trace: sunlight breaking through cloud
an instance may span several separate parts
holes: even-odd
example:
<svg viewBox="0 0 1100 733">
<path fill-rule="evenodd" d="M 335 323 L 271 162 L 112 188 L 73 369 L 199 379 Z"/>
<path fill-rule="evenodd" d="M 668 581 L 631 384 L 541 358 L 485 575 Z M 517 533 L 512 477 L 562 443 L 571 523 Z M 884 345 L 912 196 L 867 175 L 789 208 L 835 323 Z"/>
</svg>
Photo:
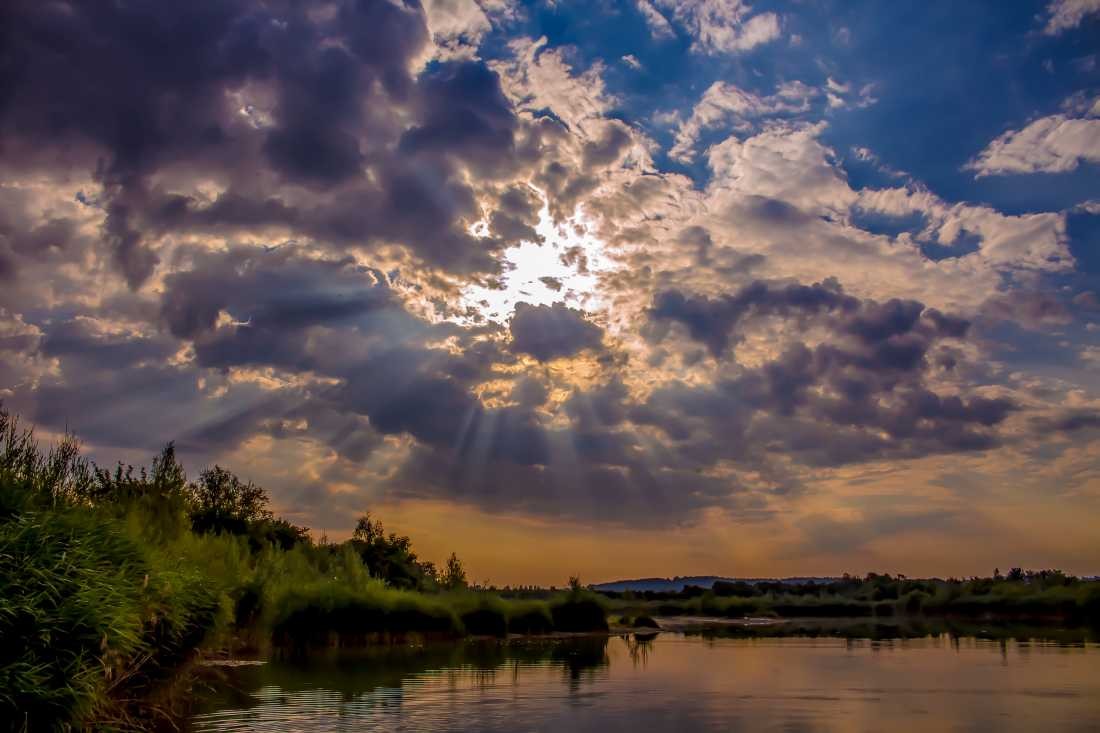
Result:
<svg viewBox="0 0 1100 733">
<path fill-rule="evenodd" d="M 600 290 L 600 276 L 612 266 L 610 260 L 606 257 L 603 244 L 590 233 L 582 209 L 561 223 L 555 223 L 544 196 L 540 195 L 544 202 L 535 230 L 543 239 L 542 243 L 524 240 L 503 250 L 501 259 L 503 270 L 499 288 L 471 284 L 462 293 L 462 306 L 473 309 L 483 318 L 500 323 L 506 323 L 514 312 L 517 304 L 548 305 L 563 303 L 587 311 L 598 311 L 605 307 L 606 301 Z M 485 232 L 482 224 L 474 231 Z"/>
</svg>

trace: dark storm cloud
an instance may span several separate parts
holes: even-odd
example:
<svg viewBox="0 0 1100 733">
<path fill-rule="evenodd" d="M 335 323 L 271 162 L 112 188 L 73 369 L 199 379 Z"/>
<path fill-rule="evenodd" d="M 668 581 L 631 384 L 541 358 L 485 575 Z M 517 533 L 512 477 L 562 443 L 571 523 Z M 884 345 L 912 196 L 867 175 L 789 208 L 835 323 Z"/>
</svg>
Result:
<svg viewBox="0 0 1100 733">
<path fill-rule="evenodd" d="M 497 264 L 490 254 L 502 241 L 470 237 L 463 222 L 481 217 L 462 165 L 479 176 L 507 174 L 516 164 L 516 119 L 495 74 L 479 62 L 444 63 L 417 77 L 411 69 L 430 43 L 424 13 L 418 3 L 372 0 L 314 3 L 202 0 L 190 3 L 112 4 L 17 1 L 6 5 L 0 79 L 0 139 L 7 167 L 24 172 L 82 169 L 103 187 L 93 204 L 103 211 L 102 246 L 131 289 L 141 287 L 161 263 L 156 236 L 189 232 L 234 233 L 279 226 L 337 247 L 398 243 L 434 265 L 462 272 L 495 271 Z M 523 235 L 532 218 L 514 211 L 500 215 L 501 236 Z M 217 181 L 225 188 L 212 202 L 187 186 L 187 176 Z M 162 189 L 163 172 L 174 170 L 173 190 Z M 8 277 L 16 264 L 0 249 Z"/>
<path fill-rule="evenodd" d="M 63 213 L 56 209 L 36 215 L 31 194 L 14 186 L 0 186 L 0 281 L 16 286 L 0 289 L 0 305 L 19 311 L 27 304 L 20 297 L 21 274 L 40 266 L 50 267 L 79 260 L 86 255 L 89 245 L 88 238 L 80 229 L 80 223 L 69 215 L 75 207 L 70 207 Z"/>
<path fill-rule="evenodd" d="M 161 313 L 164 329 L 160 338 L 128 339 L 95 332 L 83 321 L 52 325 L 41 340 L 40 352 L 63 361 L 62 378 L 46 380 L 36 393 L 39 421 L 64 424 L 76 411 L 104 442 L 144 446 L 148 439 L 125 426 L 138 420 L 123 398 L 134 384 L 170 402 L 148 433 L 180 439 L 181 448 L 199 456 L 237 445 L 254 435 L 311 437 L 349 461 L 362 461 L 380 446 L 382 435 L 407 435 L 414 439 L 412 451 L 384 489 L 396 496 L 437 496 L 501 508 L 643 522 L 684 518 L 709 505 L 754 514 L 758 497 L 733 478 L 702 475 L 700 470 L 728 462 L 757 473 L 777 491 L 788 492 L 798 483 L 771 464 L 777 455 L 809 467 L 987 449 L 1002 441 L 997 428 L 1016 407 L 1009 400 L 937 393 L 924 383 L 932 361 L 924 357 L 941 341 L 966 334 L 966 322 L 908 301 L 859 301 L 834 286 L 757 283 L 710 303 L 743 304 L 731 327 L 749 327 L 749 316 L 783 314 L 795 327 L 829 329 L 834 336 L 813 347 L 795 342 L 772 360 L 707 384 L 667 383 L 639 402 L 617 377 L 588 389 L 576 388 L 561 408 L 567 420 L 551 426 L 540 411 L 548 398 L 547 384 L 532 374 L 514 380 L 509 407 L 486 407 L 476 389 L 511 359 L 505 344 L 447 324 L 430 325 L 403 310 L 383 274 L 347 260 L 317 258 L 290 246 L 264 250 L 242 248 L 182 255 L 189 266 L 166 278 Z M 520 305 L 511 325 L 511 350 L 545 360 L 604 347 L 602 330 L 568 307 Z M 197 365 L 273 367 L 291 374 L 316 373 L 337 383 L 290 386 L 274 390 L 228 384 L 216 410 L 194 418 L 209 401 L 189 368 L 157 366 L 176 349 L 174 338 L 193 343 Z M 459 350 L 431 346 L 445 336 L 458 339 Z M 907 352 L 902 359 L 885 344 Z"/>
<path fill-rule="evenodd" d="M 407 433 L 429 444 L 449 444 L 456 440 L 463 424 L 480 405 L 468 392 L 464 384 L 449 373 L 454 365 L 446 353 L 417 349 L 392 349 L 357 366 L 349 376 L 340 394 L 340 401 L 352 410 L 368 416 L 375 429 L 384 434 Z"/>
<path fill-rule="evenodd" d="M 858 300 L 844 294 L 834 280 L 808 286 L 797 284 L 776 285 L 761 281 L 756 281 L 735 294 L 715 298 L 686 296 L 677 290 L 666 291 L 658 295 L 650 312 L 651 319 L 676 321 L 686 326 L 692 338 L 706 345 L 714 356 L 719 357 L 730 343 L 731 333 L 742 319 L 754 316 L 775 315 L 812 315 L 822 311 L 853 310 L 858 307 Z"/>
<path fill-rule="evenodd" d="M 636 420 L 659 427 L 698 459 L 713 462 L 724 455 L 709 436 L 717 434 L 732 436 L 748 454 L 779 451 L 809 465 L 834 465 L 892 457 L 913 457 L 935 453 L 982 450 L 997 446 L 1002 439 L 995 429 L 1018 407 L 1009 399 L 937 394 L 925 384 L 934 363 L 927 356 L 942 340 L 966 337 L 969 321 L 907 300 L 862 301 L 847 295 L 832 281 L 809 286 L 755 282 L 733 294 L 717 298 L 691 297 L 672 291 L 659 295 L 649 315 L 655 320 L 670 319 L 685 325 L 689 335 L 719 356 L 753 317 L 780 316 L 789 325 L 825 327 L 831 335 L 813 348 L 796 341 L 773 360 L 707 387 L 670 386 L 654 392 L 646 403 L 633 411 Z"/>
<path fill-rule="evenodd" d="M 224 309 L 233 320 L 247 323 L 251 329 L 289 331 L 315 325 L 338 324 L 396 304 L 382 273 L 356 265 L 351 259 L 327 260 L 305 257 L 287 247 L 273 250 L 240 248 L 217 254 L 197 253 L 195 267 L 171 274 L 166 278 L 162 306 L 162 317 L 172 333 L 181 338 L 196 338 L 214 329 L 218 315 Z"/>
<path fill-rule="evenodd" d="M 499 77 L 479 62 L 460 62 L 442 65 L 422 78 L 420 88 L 421 122 L 402 135 L 401 146 L 404 151 L 414 154 L 424 152 L 453 156 L 469 164 L 478 174 L 489 175 L 509 166 L 514 149 L 517 121 L 500 87 Z"/>
<path fill-rule="evenodd" d="M 969 327 L 969 321 L 944 314 L 915 301 L 894 299 L 884 302 L 861 301 L 844 293 L 836 279 L 830 279 L 813 285 L 771 283 L 757 280 L 733 294 L 718 297 L 688 296 L 674 290 L 659 293 L 649 314 L 653 321 L 669 320 L 683 324 L 692 338 L 706 345 L 716 359 L 725 352 L 731 341 L 735 343 L 741 339 L 736 329 L 744 322 L 757 317 L 776 316 L 798 322 L 828 315 L 824 320 L 835 332 L 855 337 L 863 346 L 862 353 L 836 352 L 834 358 L 859 362 L 864 366 L 903 369 L 915 368 L 932 341 L 940 337 L 963 338 Z"/>
<path fill-rule="evenodd" d="M 574 355 L 585 349 L 600 350 L 604 333 L 601 328 L 587 320 L 581 312 L 559 303 L 550 306 L 519 303 L 509 324 L 512 340 L 512 347 L 515 352 L 528 354 L 543 362 L 556 358 Z"/>
<path fill-rule="evenodd" d="M 1079 431 L 1091 430 L 1100 428 L 1100 411 L 1094 410 L 1075 409 L 1071 410 L 1065 410 L 1053 417 L 1034 418 L 1032 422 L 1036 430 L 1040 432 L 1054 432 L 1071 433 Z"/>
<path fill-rule="evenodd" d="M 145 362 L 156 364 L 161 363 L 176 351 L 178 345 L 167 339 L 143 338 L 127 334 L 114 335 L 96 333 L 90 328 L 88 320 L 73 320 L 52 325 L 40 343 L 41 352 L 46 356 L 64 359 L 70 366 L 76 363 L 85 362 L 101 369 L 121 369 Z"/>
<path fill-rule="evenodd" d="M 510 395 L 512 400 L 527 408 L 539 407 L 546 402 L 549 392 L 544 382 L 531 376 L 526 376 L 516 381 Z"/>
<path fill-rule="evenodd" d="M 506 190 L 498 199 L 498 208 L 490 216 L 490 228 L 499 238 L 514 243 L 522 240 L 543 243 L 543 237 L 536 232 L 535 226 L 538 222 L 541 202 L 535 192 L 525 186 L 513 186 Z"/>
</svg>

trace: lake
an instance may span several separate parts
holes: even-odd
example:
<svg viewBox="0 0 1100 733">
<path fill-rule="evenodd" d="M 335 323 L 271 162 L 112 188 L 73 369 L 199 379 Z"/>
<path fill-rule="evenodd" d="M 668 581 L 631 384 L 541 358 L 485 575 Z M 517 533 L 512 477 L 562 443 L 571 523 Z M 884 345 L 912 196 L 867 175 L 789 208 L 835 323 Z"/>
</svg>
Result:
<svg viewBox="0 0 1100 733">
<path fill-rule="evenodd" d="M 877 639 L 836 637 L 726 638 L 719 634 L 662 633 L 650 639 L 621 636 L 545 640 L 477 641 L 323 655 L 226 670 L 188 725 L 192 731 L 647 731 L 767 731 L 848 733 L 855 731 L 1100 731 L 1100 646 L 1092 641 L 1063 642 L 978 639 L 944 635 L 904 639 Z"/>
</svg>

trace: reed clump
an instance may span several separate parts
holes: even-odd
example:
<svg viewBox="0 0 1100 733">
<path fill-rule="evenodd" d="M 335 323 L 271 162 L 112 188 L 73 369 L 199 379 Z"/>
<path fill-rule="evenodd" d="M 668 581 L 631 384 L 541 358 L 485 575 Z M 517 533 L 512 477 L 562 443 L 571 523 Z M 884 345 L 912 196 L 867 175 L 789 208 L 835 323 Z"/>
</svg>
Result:
<svg viewBox="0 0 1100 733">
<path fill-rule="evenodd" d="M 122 465 L 106 470 L 82 458 L 75 438 L 67 437 L 46 451 L 12 416 L 0 409 L 0 718 L 16 730 L 62 730 L 86 727 L 143 730 L 157 725 L 148 716 L 160 714 L 143 702 L 164 690 L 197 653 L 232 648 L 342 646 L 470 635 L 494 636 L 607 629 L 605 611 L 598 597 L 578 588 L 539 600 L 503 599 L 495 593 L 469 587 L 461 561 L 453 553 L 441 569 L 417 556 L 408 538 L 388 531 L 369 513 L 361 517 L 351 538 L 342 543 L 314 542 L 307 530 L 272 515 L 265 490 L 216 465 L 189 482 L 169 443 L 148 469 Z"/>
</svg>

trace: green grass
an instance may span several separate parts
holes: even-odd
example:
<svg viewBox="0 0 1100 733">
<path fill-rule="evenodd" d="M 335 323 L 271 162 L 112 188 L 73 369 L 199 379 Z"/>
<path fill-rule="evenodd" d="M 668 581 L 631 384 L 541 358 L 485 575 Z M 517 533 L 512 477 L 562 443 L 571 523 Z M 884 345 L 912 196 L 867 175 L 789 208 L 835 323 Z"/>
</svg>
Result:
<svg viewBox="0 0 1100 733">
<path fill-rule="evenodd" d="M 0 524 L 0 719 L 11 720 L 29 730 L 60 728 L 90 719 L 125 719 L 128 713 L 117 701 L 146 693 L 156 682 L 178 666 L 217 624 L 221 608 L 217 591 L 194 568 L 180 569 L 163 565 L 126 534 L 125 525 L 110 518 L 69 508 L 26 511 Z"/>
</svg>

